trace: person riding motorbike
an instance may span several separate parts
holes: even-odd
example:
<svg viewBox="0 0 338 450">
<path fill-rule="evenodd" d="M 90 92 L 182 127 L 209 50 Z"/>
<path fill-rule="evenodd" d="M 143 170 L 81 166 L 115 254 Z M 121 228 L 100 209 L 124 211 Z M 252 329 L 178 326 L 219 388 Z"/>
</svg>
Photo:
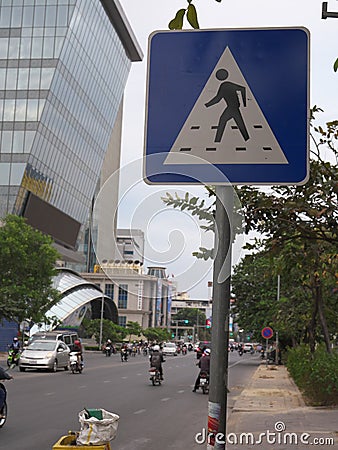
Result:
<svg viewBox="0 0 338 450">
<path fill-rule="evenodd" d="M 104 349 L 107 355 L 108 353 L 110 357 L 111 354 L 113 349 L 112 343 L 113 342 L 109 339 L 108 338 L 104 346 Z"/>
<path fill-rule="evenodd" d="M 150 367 L 154 367 L 159 370 L 160 375 L 160 379 L 163 380 L 163 370 L 162 363 L 165 362 L 162 352 L 160 352 L 160 346 L 158 345 L 154 345 L 152 349 L 152 353 L 149 357 L 150 365 Z"/>
<path fill-rule="evenodd" d="M 0 389 L 0 418 L 1 416 L 2 409 L 6 400 L 6 391 L 2 389 Z M 10 376 L 0 365 L 0 380 L 9 380 L 13 378 L 14 377 Z"/>
<path fill-rule="evenodd" d="M 14 336 L 12 344 L 8 347 L 13 351 L 15 355 L 19 353 L 21 349 L 21 344 L 18 338 Z"/>
<path fill-rule="evenodd" d="M 209 377 L 210 367 L 210 349 L 206 348 L 204 351 L 202 356 L 197 364 L 200 369 L 200 371 L 197 378 L 195 382 L 194 388 L 191 392 L 197 392 L 195 391 L 199 388 L 200 382 L 200 377 L 202 372 L 207 373 Z"/>
<path fill-rule="evenodd" d="M 75 340 L 74 342 L 73 349 L 74 352 L 77 352 L 78 359 L 78 363 L 82 366 L 84 365 L 83 358 L 83 350 L 81 342 L 79 340 Z"/>
</svg>

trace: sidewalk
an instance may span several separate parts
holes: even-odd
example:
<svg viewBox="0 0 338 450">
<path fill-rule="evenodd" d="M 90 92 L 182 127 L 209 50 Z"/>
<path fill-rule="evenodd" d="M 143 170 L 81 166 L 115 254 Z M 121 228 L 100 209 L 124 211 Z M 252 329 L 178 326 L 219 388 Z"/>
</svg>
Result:
<svg viewBox="0 0 338 450">
<path fill-rule="evenodd" d="M 297 387 L 289 376 L 285 366 L 273 366 L 262 363 L 255 372 L 249 384 L 235 401 L 233 410 L 229 417 L 227 425 L 227 437 L 233 437 L 227 448 L 235 450 L 261 448 L 265 450 L 291 450 L 292 448 L 304 450 L 314 446 L 324 448 L 336 448 L 338 444 L 338 408 L 323 408 L 306 406 Z M 261 432 L 261 442 L 257 442 Z M 242 432 L 242 444 L 239 437 Z M 229 432 L 235 434 L 229 436 Z"/>
</svg>

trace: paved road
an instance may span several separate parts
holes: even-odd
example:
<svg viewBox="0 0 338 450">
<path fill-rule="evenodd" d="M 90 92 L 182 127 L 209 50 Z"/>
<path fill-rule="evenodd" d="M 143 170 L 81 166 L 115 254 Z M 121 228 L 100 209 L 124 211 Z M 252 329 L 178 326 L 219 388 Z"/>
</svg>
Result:
<svg viewBox="0 0 338 450">
<path fill-rule="evenodd" d="M 120 415 L 119 427 L 117 437 L 113 442 L 114 450 L 193 449 L 203 448 L 194 442 L 194 436 L 205 426 L 207 411 L 207 397 L 200 393 L 191 392 L 197 373 L 195 354 L 191 353 L 186 356 L 168 357 L 164 366 L 165 380 L 163 386 L 151 386 L 148 377 L 148 359 L 140 355 L 131 359 L 126 363 L 121 363 L 118 355 L 107 358 L 97 353 L 87 353 L 85 370 L 81 376 L 62 371 L 51 373 L 28 371 L 24 373 L 14 371 L 15 379 L 7 383 L 9 395 L 9 416 L 5 427 L 0 430 L 0 448 L 14 450 L 47 450 L 52 448 L 56 441 L 70 430 L 79 430 L 78 412 L 84 408 L 102 408 Z M 231 392 L 228 398 L 229 409 L 259 363 L 258 356 L 245 355 L 241 357 L 235 352 L 230 355 L 229 385 Z"/>
</svg>

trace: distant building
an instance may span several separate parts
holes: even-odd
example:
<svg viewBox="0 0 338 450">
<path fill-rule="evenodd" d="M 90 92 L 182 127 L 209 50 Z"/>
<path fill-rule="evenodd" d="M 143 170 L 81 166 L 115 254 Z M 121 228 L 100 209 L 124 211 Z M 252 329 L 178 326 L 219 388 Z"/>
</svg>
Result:
<svg viewBox="0 0 338 450">
<path fill-rule="evenodd" d="M 156 268 L 157 272 L 152 274 L 155 268 L 148 269 L 148 274 L 143 274 L 143 268 L 141 263 L 118 263 L 108 261 L 95 268 L 95 273 L 82 273 L 82 277 L 88 281 L 97 285 L 106 295 L 111 297 L 117 306 L 118 312 L 118 320 L 120 325 L 125 326 L 129 321 L 138 322 L 143 328 L 154 327 L 161 327 L 168 328 L 170 324 L 172 289 L 171 282 L 165 277 L 165 268 Z"/>
<path fill-rule="evenodd" d="M 144 233 L 142 230 L 134 229 L 117 229 L 116 234 L 116 245 L 117 247 L 115 257 L 116 260 L 127 261 L 138 261 L 144 264 L 144 250 L 145 242 Z"/>
</svg>

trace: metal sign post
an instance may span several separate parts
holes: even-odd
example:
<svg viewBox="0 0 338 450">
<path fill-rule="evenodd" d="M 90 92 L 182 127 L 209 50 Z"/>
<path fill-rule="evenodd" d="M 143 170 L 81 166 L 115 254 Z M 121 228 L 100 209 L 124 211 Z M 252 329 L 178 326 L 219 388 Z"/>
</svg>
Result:
<svg viewBox="0 0 338 450">
<path fill-rule="evenodd" d="M 232 233 L 231 220 L 233 208 L 233 188 L 228 186 L 216 186 L 216 193 L 215 238 L 215 256 L 213 274 L 212 319 L 211 348 L 210 383 L 208 409 L 208 449 L 224 449 L 226 436 L 226 422 L 228 371 L 228 347 L 229 333 L 228 329 L 230 302 L 231 245 L 231 237 Z"/>
</svg>

